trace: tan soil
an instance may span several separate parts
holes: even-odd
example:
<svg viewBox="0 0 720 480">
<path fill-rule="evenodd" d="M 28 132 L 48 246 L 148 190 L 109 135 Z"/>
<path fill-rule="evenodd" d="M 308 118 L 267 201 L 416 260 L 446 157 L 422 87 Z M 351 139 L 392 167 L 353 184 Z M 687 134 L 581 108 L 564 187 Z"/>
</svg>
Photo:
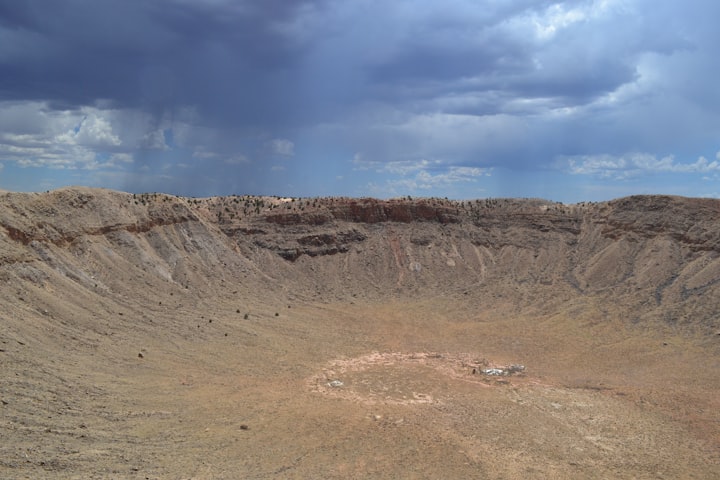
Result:
<svg viewBox="0 0 720 480">
<path fill-rule="evenodd" d="M 271 478 L 452 478 L 505 479 L 550 478 L 720 478 L 720 202 L 663 197 L 635 197 L 602 204 L 565 206 L 532 200 L 502 200 L 461 204 L 442 200 L 382 202 L 347 199 L 283 199 L 239 197 L 187 199 L 76 188 L 41 194 L 0 193 L 0 478 L 260 479 Z M 523 364 L 523 373 L 496 377 L 483 375 L 481 369 Z"/>
</svg>

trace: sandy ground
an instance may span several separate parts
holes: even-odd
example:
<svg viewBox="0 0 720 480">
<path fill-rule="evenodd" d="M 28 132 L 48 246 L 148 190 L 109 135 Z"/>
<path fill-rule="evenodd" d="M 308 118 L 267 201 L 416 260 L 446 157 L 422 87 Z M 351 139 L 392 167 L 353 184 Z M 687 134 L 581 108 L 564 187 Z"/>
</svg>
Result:
<svg viewBox="0 0 720 480">
<path fill-rule="evenodd" d="M 116 340 L 86 335 L 76 338 L 71 352 L 36 358 L 44 347 L 31 338 L 13 338 L 2 332 L 3 438 L 0 466 L 3 478 L 633 478 L 712 478 L 720 474 L 718 426 L 718 367 L 686 339 L 630 331 L 607 325 L 585 331 L 547 328 L 559 320 L 519 318 L 469 312 L 456 303 L 437 299 L 425 302 L 392 302 L 385 305 L 298 305 L 251 315 L 247 320 L 218 301 L 200 323 L 197 315 L 155 319 L 157 334 Z M 520 375 L 493 377 L 481 374 L 479 367 L 515 364 L 527 367 Z M 187 323 L 187 334 L 178 328 L 164 337 L 166 322 Z"/>
</svg>

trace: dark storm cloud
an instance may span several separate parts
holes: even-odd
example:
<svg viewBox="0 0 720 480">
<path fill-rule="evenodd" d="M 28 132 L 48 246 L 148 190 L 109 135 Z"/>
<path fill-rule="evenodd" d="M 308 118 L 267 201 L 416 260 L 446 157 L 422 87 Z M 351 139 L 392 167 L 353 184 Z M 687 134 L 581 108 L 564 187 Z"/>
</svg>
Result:
<svg viewBox="0 0 720 480">
<path fill-rule="evenodd" d="M 208 124 L 269 125 L 331 120 L 361 104 L 376 101 L 399 106 L 470 93 L 484 93 L 488 110 L 456 103 L 445 111 L 487 113 L 502 111 L 508 97 L 563 99 L 566 104 L 584 104 L 637 78 L 637 57 L 648 52 L 666 53 L 678 48 L 679 35 L 662 30 L 656 23 L 617 14 L 595 21 L 573 18 L 567 9 L 591 6 L 598 2 L 488 2 L 484 4 L 427 2 L 384 4 L 369 2 L 210 1 L 150 0 L 143 2 L 30 0 L 22 2 L 0 1 L 1 33 L 4 47 L 0 47 L 0 99 L 45 100 L 54 108 L 89 105 L 105 100 L 115 108 L 140 108 L 157 113 L 183 106 L 198 108 L 201 121 Z"/>
<path fill-rule="evenodd" d="M 285 35 L 282 28 L 306 2 L 197 2 L 154 0 L 145 2 L 77 1 L 64 2 L 30 0 L 22 2 L 0 2 L 0 34 L 4 44 L 0 49 L 0 98 L 7 100 L 44 100 L 58 108 L 91 105 L 98 101 L 109 101 L 114 108 L 170 108 L 183 105 L 197 107 L 210 119 L 216 114 L 228 120 L 244 111 L 262 111 L 262 94 L 269 91 L 282 92 L 278 87 L 284 71 L 291 68 L 302 46 Z M 267 107 L 272 110 L 275 96 L 267 95 Z"/>
</svg>

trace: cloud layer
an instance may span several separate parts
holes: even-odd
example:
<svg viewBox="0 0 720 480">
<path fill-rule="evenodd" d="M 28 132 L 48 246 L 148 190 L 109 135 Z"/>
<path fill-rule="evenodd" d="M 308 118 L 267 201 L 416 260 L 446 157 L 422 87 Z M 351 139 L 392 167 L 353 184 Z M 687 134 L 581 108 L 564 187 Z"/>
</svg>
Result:
<svg viewBox="0 0 720 480">
<path fill-rule="evenodd" d="M 144 2 L 27 0 L 23 2 L 0 0 L 0 166 L 0 188 L 30 189 L 80 182 L 135 191 L 160 190 L 189 195 L 244 193 L 327 195 L 545 196 L 566 201 L 607 198 L 620 194 L 662 192 L 692 195 L 719 190 L 717 154 L 719 149 L 720 91 L 716 87 L 720 66 L 718 58 L 720 3 L 692 0 L 679 4 L 644 0 L 506 1 L 326 1 L 148 0 Z"/>
</svg>

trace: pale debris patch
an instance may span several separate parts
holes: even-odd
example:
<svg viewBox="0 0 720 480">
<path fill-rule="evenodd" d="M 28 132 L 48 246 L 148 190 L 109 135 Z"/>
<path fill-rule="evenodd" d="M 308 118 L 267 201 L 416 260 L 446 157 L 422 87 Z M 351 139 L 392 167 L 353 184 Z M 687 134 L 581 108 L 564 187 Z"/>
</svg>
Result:
<svg viewBox="0 0 720 480">
<path fill-rule="evenodd" d="M 373 352 L 359 357 L 337 359 L 328 363 L 322 372 L 309 378 L 306 383 L 310 391 L 370 405 L 381 404 L 404 405 L 439 404 L 444 403 L 443 399 L 438 397 L 438 392 L 417 391 L 414 387 L 423 386 L 412 380 L 412 367 L 423 367 L 433 375 L 439 375 L 451 381 L 469 382 L 486 388 L 493 384 L 488 376 L 524 377 L 525 366 L 517 364 L 506 366 L 494 365 L 484 358 L 480 358 L 476 355 L 427 352 L 406 353 L 396 352 Z M 394 384 L 405 383 L 407 387 L 407 395 L 399 395 L 390 388 L 383 375 L 392 375 Z M 371 380 L 376 392 L 367 386 L 369 380 L 365 379 L 355 386 L 353 380 L 370 371 L 377 371 L 376 379 Z M 366 387 L 369 391 L 358 391 Z M 500 384 L 507 384 L 507 379 Z"/>
</svg>

